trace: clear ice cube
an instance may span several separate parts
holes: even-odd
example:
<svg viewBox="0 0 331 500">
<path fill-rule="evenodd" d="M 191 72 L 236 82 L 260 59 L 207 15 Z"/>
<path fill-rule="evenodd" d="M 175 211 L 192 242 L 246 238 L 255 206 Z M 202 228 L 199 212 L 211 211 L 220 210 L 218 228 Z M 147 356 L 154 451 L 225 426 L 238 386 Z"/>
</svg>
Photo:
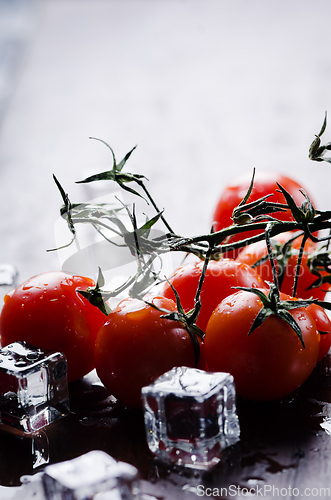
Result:
<svg viewBox="0 0 331 500">
<path fill-rule="evenodd" d="M 161 376 L 152 384 L 142 389 L 146 433 L 149 448 L 159 459 L 182 466 L 200 469 L 207 469 L 218 462 L 223 449 L 236 443 L 239 439 L 240 431 L 239 422 L 236 412 L 236 396 L 233 377 L 227 373 L 214 373 L 186 367 L 176 367 Z"/>
<path fill-rule="evenodd" d="M 9 345 L 0 349 L 0 424 L 12 427 L 29 434 L 36 431 L 69 413 L 69 401 L 67 375 L 67 364 L 65 356 L 61 353 L 36 348 L 25 342 L 21 341 Z"/>
<path fill-rule="evenodd" d="M 139 491 L 137 477 L 137 469 L 133 466 L 124 462 L 119 462 L 105 452 L 98 450 L 94 450 L 71 460 L 46 466 L 42 478 L 46 500 L 88 500 L 100 498 L 110 500 L 135 500 L 139 498 Z"/>
</svg>

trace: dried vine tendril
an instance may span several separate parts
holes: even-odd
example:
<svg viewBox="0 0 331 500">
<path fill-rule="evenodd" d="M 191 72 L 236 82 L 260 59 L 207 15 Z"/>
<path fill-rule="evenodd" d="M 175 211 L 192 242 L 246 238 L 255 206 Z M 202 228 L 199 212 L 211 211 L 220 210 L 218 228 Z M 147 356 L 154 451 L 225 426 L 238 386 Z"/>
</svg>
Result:
<svg viewBox="0 0 331 500">
<path fill-rule="evenodd" d="M 327 122 L 327 112 L 325 112 L 324 120 L 319 134 L 315 135 L 315 138 L 311 144 L 309 150 L 309 158 L 314 161 L 320 161 L 318 162 L 325 161 L 331 163 L 331 157 L 324 157 L 325 152 L 331 149 L 331 142 L 326 143 L 325 145 L 321 145 L 321 137 L 324 133 L 326 128 Z"/>
</svg>

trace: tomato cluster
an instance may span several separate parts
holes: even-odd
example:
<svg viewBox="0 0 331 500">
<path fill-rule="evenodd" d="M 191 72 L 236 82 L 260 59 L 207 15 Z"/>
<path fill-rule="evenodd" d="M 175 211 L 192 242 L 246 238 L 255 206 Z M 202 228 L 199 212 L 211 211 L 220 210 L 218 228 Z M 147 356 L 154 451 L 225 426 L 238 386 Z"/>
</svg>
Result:
<svg viewBox="0 0 331 500">
<path fill-rule="evenodd" d="M 331 322 L 324 309 L 314 303 L 306 307 L 293 309 L 289 312 L 301 330 L 301 339 L 283 318 L 276 314 L 270 314 L 261 325 L 249 334 L 255 319 L 264 307 L 260 298 L 249 291 L 240 290 L 223 299 L 210 316 L 205 332 L 205 356 L 208 369 L 218 371 L 227 371 L 234 375 L 238 394 L 249 399 L 264 400 L 273 400 L 287 397 L 308 378 L 315 366 L 329 351 L 331 343 Z M 309 266 L 309 258 L 317 249 L 316 244 L 310 240 L 306 241 L 301 255 L 302 235 L 297 237 L 292 233 L 282 233 L 271 240 L 275 270 L 278 275 L 278 283 L 281 299 L 295 300 L 292 296 L 294 289 L 295 276 L 299 267 L 296 295 L 299 299 L 324 299 L 329 287 L 327 283 L 314 287 L 316 279 Z M 299 206 L 303 200 L 299 185 L 293 180 L 273 172 L 259 172 L 255 179 L 252 192 L 247 203 L 273 193 L 272 200 L 281 204 L 285 202 L 277 184 L 283 185 Z M 217 231 L 231 224 L 232 213 L 248 190 L 250 179 L 248 175 L 236 180 L 225 189 L 221 196 L 214 213 L 214 230 Z M 230 253 L 237 261 L 254 267 L 265 283 L 273 282 L 274 276 L 265 239 L 259 242 L 248 244 L 243 249 Z M 250 231 L 233 237 L 230 241 L 248 239 L 256 233 Z M 292 213 L 288 211 L 277 213 L 277 220 L 292 220 Z M 268 294 L 268 285 L 264 291 Z M 299 254 L 301 259 L 298 267 Z"/>
<path fill-rule="evenodd" d="M 28 280 L 6 296 L 0 318 L 1 346 L 23 339 L 36 347 L 62 351 L 67 356 L 69 381 L 76 380 L 95 368 L 101 380 L 108 390 L 125 405 L 141 407 L 140 391 L 143 387 L 174 366 L 197 366 L 201 369 L 230 372 L 234 377 L 238 395 L 255 400 L 273 400 L 287 397 L 305 382 L 318 362 L 328 353 L 331 343 L 331 322 L 323 308 L 314 303 L 289 307 L 286 314 L 270 311 L 256 328 L 252 328 L 266 306 L 259 291 L 268 297 L 274 276 L 265 240 L 245 246 L 240 252 L 229 253 L 218 260 L 210 260 L 205 268 L 205 261 L 196 259 L 179 267 L 165 284 L 161 294 L 148 296 L 141 300 L 129 297 L 121 301 L 107 316 L 85 298 L 79 291 L 93 288 L 95 284 L 91 279 L 59 272 L 45 273 Z M 301 256 L 302 235 L 297 238 L 291 233 L 284 233 L 272 239 L 275 267 L 279 275 L 279 299 L 293 305 L 297 299 L 324 299 L 329 286 L 312 287 L 316 278 L 308 265 L 309 257 L 316 249 L 316 245 L 307 239 Z M 230 224 L 232 211 L 240 203 L 249 185 L 249 176 L 230 185 L 221 196 L 214 215 L 214 232 Z M 256 177 L 253 191 L 248 202 L 273 192 L 277 204 L 285 202 L 277 187 L 277 182 L 285 187 L 295 200 L 302 201 L 298 183 L 283 176 L 262 173 Z M 294 281 L 300 255 L 301 260 L 296 298 L 292 297 Z M 188 320 L 198 304 L 200 308 L 193 328 Z M 287 210 L 278 216 L 283 220 L 291 220 L 291 213 Z M 296 323 L 299 333 L 288 322 L 289 317 Z M 236 238 L 251 237 L 249 232 Z"/>
<path fill-rule="evenodd" d="M 239 260 L 225 258 L 220 261 L 210 261 L 201 293 L 201 316 L 196 323 L 205 330 L 204 351 L 207 370 L 229 372 L 234 376 L 238 395 L 249 399 L 260 400 L 274 400 L 284 398 L 300 387 L 309 376 L 317 363 L 327 354 L 331 345 L 331 321 L 323 308 L 314 303 L 304 308 L 300 307 L 293 309 L 290 313 L 301 329 L 302 340 L 287 322 L 276 314 L 271 314 L 262 325 L 248 335 L 250 328 L 263 306 L 261 300 L 251 291 L 242 290 L 237 291 L 233 288 L 261 288 L 267 296 L 270 286 L 258 275 L 252 273 L 253 269 Z M 185 265 L 176 270 L 164 288 L 164 295 L 171 298 L 174 293 L 172 287 L 177 290 L 183 307 L 188 311 L 193 307 L 195 294 L 204 263 L 198 262 Z M 294 279 L 292 264 L 290 261 L 290 274 L 284 284 L 290 286 Z M 280 293 L 281 300 L 297 300 L 289 295 Z M 320 289 L 316 295 L 326 295 Z M 230 269 L 237 272 L 225 272 Z M 272 276 L 267 276 L 271 282 Z"/>
</svg>

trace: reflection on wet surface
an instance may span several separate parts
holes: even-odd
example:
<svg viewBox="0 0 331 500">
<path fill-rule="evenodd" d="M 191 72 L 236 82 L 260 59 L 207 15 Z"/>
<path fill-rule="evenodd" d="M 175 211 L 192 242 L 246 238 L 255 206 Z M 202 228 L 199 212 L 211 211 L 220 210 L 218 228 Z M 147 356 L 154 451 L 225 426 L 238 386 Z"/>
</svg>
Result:
<svg viewBox="0 0 331 500">
<path fill-rule="evenodd" d="M 70 385 L 71 413 L 65 418 L 46 427 L 33 435 L 25 436 L 18 432 L 0 431 L 0 481 L 2 486 L 19 486 L 21 476 L 36 474 L 47 464 L 70 459 L 94 449 L 102 449 L 118 460 L 130 463 L 138 469 L 146 494 L 157 496 L 160 488 L 164 499 L 176 492 L 196 493 L 198 485 L 221 487 L 233 485 L 243 488 L 252 488 L 258 485 L 286 481 L 289 485 L 300 481 L 300 472 L 313 467 L 321 451 L 327 458 L 330 448 L 331 419 L 330 356 L 320 363 L 305 385 L 291 398 L 282 402 L 263 404 L 238 399 L 238 412 L 241 428 L 241 438 L 239 443 L 223 451 L 221 462 L 207 472 L 188 471 L 159 462 L 152 456 L 147 446 L 142 412 L 124 407 L 113 398 L 100 383 L 93 373 L 82 380 Z"/>
</svg>

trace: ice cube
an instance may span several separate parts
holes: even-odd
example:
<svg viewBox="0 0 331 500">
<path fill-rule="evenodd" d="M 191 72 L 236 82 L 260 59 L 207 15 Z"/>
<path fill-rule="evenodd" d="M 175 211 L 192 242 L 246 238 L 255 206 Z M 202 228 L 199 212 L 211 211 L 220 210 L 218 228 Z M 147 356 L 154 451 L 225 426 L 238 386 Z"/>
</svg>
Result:
<svg viewBox="0 0 331 500">
<path fill-rule="evenodd" d="M 21 340 L 0 349 L 0 423 L 28 433 L 34 432 L 69 413 L 69 403 L 67 373 L 67 364 L 65 356 L 61 353 L 36 348 Z"/>
<path fill-rule="evenodd" d="M 137 477 L 137 469 L 133 466 L 127 463 L 117 461 L 105 452 L 98 450 L 94 450 L 71 460 L 46 466 L 42 478 L 45 494 L 47 500 L 87 500 L 100 498 L 110 500 L 133 500 L 139 498 L 139 493 Z"/>
<path fill-rule="evenodd" d="M 0 286 L 5 286 L 9 287 L 14 288 L 17 286 L 18 275 L 18 271 L 17 270 L 14 266 L 10 264 L 4 263 L 5 264 L 0 264 Z"/>
<path fill-rule="evenodd" d="M 0 265 L 0 300 L 1 298 L 0 308 L 1 310 L 3 303 L 3 299 L 6 294 L 13 289 L 18 285 L 18 272 L 16 268 L 10 264 L 4 263 Z"/>
<path fill-rule="evenodd" d="M 219 461 L 222 450 L 236 443 L 239 439 L 240 432 L 239 421 L 236 413 L 235 390 L 233 377 L 227 373 L 214 373 L 186 367 L 176 367 L 161 376 L 152 384 L 142 389 L 146 435 L 149 448 L 159 459 L 182 466 L 200 469 L 207 469 Z"/>
</svg>

